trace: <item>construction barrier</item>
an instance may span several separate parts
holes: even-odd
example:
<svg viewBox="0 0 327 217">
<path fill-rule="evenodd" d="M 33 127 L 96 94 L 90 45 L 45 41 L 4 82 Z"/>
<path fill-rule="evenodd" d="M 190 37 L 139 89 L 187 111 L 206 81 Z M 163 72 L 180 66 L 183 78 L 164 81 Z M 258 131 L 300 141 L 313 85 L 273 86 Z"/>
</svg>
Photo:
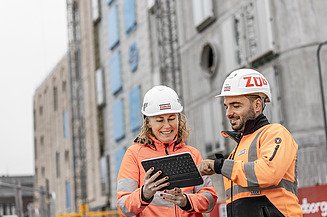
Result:
<svg viewBox="0 0 327 217">
<path fill-rule="evenodd" d="M 104 211 L 89 211 L 88 205 L 86 204 L 81 204 L 80 206 L 79 213 L 67 213 L 57 214 L 56 217 L 122 217 L 118 210 Z"/>
</svg>

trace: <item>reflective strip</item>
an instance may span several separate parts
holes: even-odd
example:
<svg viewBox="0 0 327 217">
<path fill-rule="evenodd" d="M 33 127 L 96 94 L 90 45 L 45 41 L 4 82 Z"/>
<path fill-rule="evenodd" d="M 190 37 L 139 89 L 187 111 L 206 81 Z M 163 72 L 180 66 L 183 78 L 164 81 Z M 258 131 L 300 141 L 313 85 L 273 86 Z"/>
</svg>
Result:
<svg viewBox="0 0 327 217">
<path fill-rule="evenodd" d="M 259 185 L 255 172 L 254 167 L 254 165 L 255 167 L 254 162 L 249 162 L 244 164 L 244 168 L 247 180 L 247 183 L 248 187 L 255 187 L 259 186 Z"/>
<path fill-rule="evenodd" d="M 297 194 L 297 190 L 298 190 L 296 182 L 294 182 L 294 183 L 287 180 L 282 179 L 280 183 L 276 186 L 271 186 L 266 188 L 262 188 L 254 187 L 244 188 L 240 186 L 233 186 L 233 196 L 234 196 L 240 193 L 247 192 L 251 193 L 252 195 L 256 195 L 261 194 L 261 191 L 279 188 L 283 188 L 288 191 L 289 191 L 295 195 Z M 226 196 L 226 200 L 230 199 L 231 197 L 231 188 L 230 188 L 225 191 Z"/>
<path fill-rule="evenodd" d="M 213 208 L 215 204 L 214 198 L 213 197 L 211 193 L 207 192 L 202 192 L 201 194 L 205 196 L 207 199 L 209 204 L 208 209 L 204 212 L 210 212 Z"/>
<path fill-rule="evenodd" d="M 159 196 L 162 192 L 156 192 L 152 201 L 150 204 L 150 205 L 157 206 L 172 207 L 175 205 L 163 199 Z"/>
<path fill-rule="evenodd" d="M 127 208 L 126 208 L 124 204 L 125 202 L 125 201 L 129 195 L 124 195 L 126 196 L 121 197 L 118 201 L 117 203 L 122 212 L 127 216 L 135 216 L 136 214 L 129 212 Z"/>
<path fill-rule="evenodd" d="M 203 184 L 196 186 L 195 185 L 194 192 L 197 193 L 203 188 L 206 187 L 212 187 L 213 185 L 210 177 L 208 176 L 202 176 L 204 182 L 203 183 Z"/>
<path fill-rule="evenodd" d="M 221 169 L 222 175 L 223 175 L 228 178 L 231 179 L 233 168 L 234 164 L 234 160 L 230 160 L 226 159 L 223 164 L 222 171 Z"/>
<path fill-rule="evenodd" d="M 119 179 L 117 185 L 117 192 L 132 192 L 137 189 L 138 185 L 138 184 L 135 180 L 128 178 L 121 178 L 123 179 Z"/>
<path fill-rule="evenodd" d="M 262 130 L 258 133 L 257 134 L 251 143 L 250 147 L 249 145 L 248 156 L 248 162 L 251 162 L 257 160 L 257 140 L 260 135 L 262 132 Z"/>
<path fill-rule="evenodd" d="M 245 163 L 244 167 L 245 173 L 247 179 L 247 183 L 249 187 L 255 187 L 259 186 L 257 178 L 255 173 L 254 166 L 254 161 L 258 159 L 257 154 L 257 140 L 260 135 L 262 131 L 262 129 L 255 137 L 251 143 L 249 147 L 248 154 L 248 163 Z"/>
</svg>

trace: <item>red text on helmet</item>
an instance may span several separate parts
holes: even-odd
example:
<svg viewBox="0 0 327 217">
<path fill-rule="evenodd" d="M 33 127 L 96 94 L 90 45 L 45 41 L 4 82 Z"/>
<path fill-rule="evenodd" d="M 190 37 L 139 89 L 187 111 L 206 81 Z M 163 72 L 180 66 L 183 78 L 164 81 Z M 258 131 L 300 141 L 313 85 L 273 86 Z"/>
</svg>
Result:
<svg viewBox="0 0 327 217">
<path fill-rule="evenodd" d="M 258 86 L 256 87 L 266 86 L 268 83 L 266 79 L 262 77 L 258 76 L 247 76 L 242 78 L 247 81 L 246 82 L 245 88 L 246 87 L 247 87 Z"/>
</svg>

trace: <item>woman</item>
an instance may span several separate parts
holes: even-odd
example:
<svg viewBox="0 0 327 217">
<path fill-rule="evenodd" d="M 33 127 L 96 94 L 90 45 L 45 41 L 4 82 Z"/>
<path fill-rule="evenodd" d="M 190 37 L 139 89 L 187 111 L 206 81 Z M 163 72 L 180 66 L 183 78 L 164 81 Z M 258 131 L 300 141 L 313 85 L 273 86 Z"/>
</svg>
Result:
<svg viewBox="0 0 327 217">
<path fill-rule="evenodd" d="M 210 212 L 215 204 L 217 197 L 209 177 L 207 176 L 203 177 L 204 181 L 203 185 L 161 191 L 160 189 L 169 185 L 169 177 L 164 177 L 156 181 L 161 171 L 154 173 L 152 168 L 145 172 L 140 162 L 145 159 L 184 152 L 190 152 L 196 164 L 200 164 L 202 158 L 200 153 L 196 148 L 186 145 L 185 142 L 189 134 L 185 116 L 181 113 L 183 109 L 177 94 L 173 89 L 165 86 L 155 86 L 146 93 L 143 101 L 142 112 L 144 119 L 140 132 L 133 145 L 128 148 L 123 159 L 118 176 L 117 191 L 117 206 L 125 216 L 184 216 L 193 217 L 202 216 L 202 212 Z"/>
</svg>

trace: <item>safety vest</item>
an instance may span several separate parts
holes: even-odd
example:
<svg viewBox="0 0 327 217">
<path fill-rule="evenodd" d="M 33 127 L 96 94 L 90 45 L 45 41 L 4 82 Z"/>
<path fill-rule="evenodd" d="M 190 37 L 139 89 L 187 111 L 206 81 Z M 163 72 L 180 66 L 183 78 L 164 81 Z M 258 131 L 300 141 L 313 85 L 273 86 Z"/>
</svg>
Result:
<svg viewBox="0 0 327 217">
<path fill-rule="evenodd" d="M 128 148 L 122 161 L 117 180 L 117 206 L 124 216 L 135 216 L 139 217 L 144 216 L 148 217 L 165 216 L 202 217 L 202 213 L 211 211 L 216 203 L 217 196 L 209 176 L 203 176 L 204 183 L 202 185 L 182 188 L 183 193 L 185 193 L 190 201 L 191 207 L 190 211 L 185 211 L 175 205 L 164 200 L 159 196 L 160 192 L 157 192 L 154 196 L 153 200 L 149 203 L 142 201 L 141 194 L 141 188 L 144 184 L 144 180 L 145 172 L 141 164 L 142 160 L 166 155 L 167 154 L 174 154 L 184 152 L 189 152 L 197 165 L 201 163 L 202 159 L 200 152 L 196 148 L 186 145 L 182 142 L 176 145 L 175 144 L 171 144 L 167 147 L 158 140 L 154 140 L 154 145 L 147 145 L 136 143 Z"/>
<path fill-rule="evenodd" d="M 280 124 L 269 124 L 259 128 L 252 133 L 242 136 L 239 142 L 230 155 L 228 159 L 225 160 L 221 171 L 224 179 L 227 208 L 229 216 L 249 216 L 253 217 L 258 216 L 290 216 L 295 217 L 302 216 L 301 206 L 299 205 L 297 195 L 297 187 L 296 166 L 298 146 L 288 130 Z"/>
</svg>

